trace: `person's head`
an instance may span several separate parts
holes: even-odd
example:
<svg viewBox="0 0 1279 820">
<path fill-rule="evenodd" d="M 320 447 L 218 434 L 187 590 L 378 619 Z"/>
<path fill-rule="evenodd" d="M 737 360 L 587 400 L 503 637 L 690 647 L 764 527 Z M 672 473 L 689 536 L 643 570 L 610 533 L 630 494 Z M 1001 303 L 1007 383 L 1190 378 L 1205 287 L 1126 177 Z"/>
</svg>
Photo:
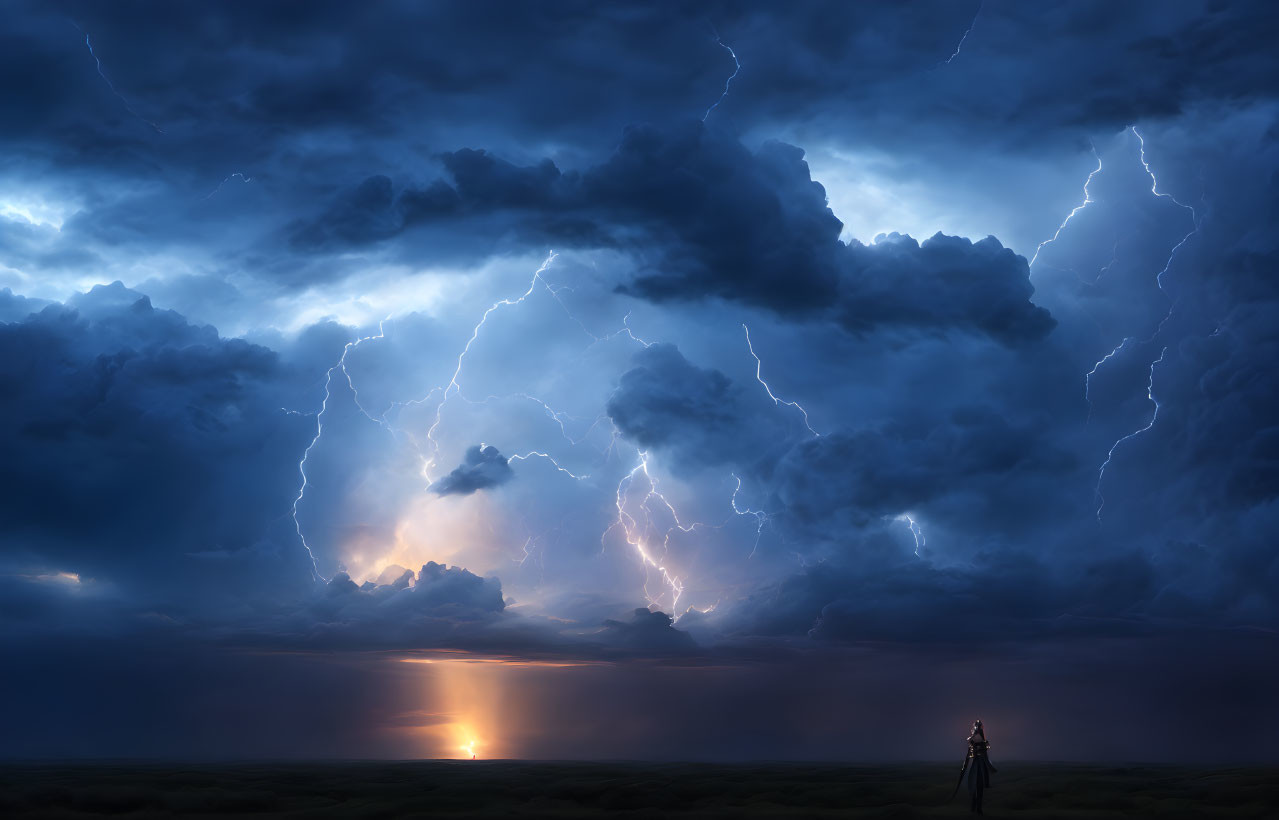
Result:
<svg viewBox="0 0 1279 820">
<path fill-rule="evenodd" d="M 984 739 L 984 730 L 982 722 L 979 718 L 978 720 L 975 720 L 972 729 L 972 733 L 975 735 L 981 735 Z"/>
</svg>

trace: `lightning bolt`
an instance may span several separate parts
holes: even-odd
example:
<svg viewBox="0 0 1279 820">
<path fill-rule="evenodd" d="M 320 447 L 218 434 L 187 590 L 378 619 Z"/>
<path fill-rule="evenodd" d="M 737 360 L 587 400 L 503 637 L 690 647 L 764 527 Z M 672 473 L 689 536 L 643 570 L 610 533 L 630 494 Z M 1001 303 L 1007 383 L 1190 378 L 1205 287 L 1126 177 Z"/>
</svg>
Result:
<svg viewBox="0 0 1279 820">
<path fill-rule="evenodd" d="M 1156 175 L 1146 159 L 1144 138 L 1134 125 L 1128 127 L 1139 143 L 1139 159 L 1151 182 L 1151 193 L 1158 198 L 1165 198 L 1189 212 L 1192 222 L 1192 229 L 1171 250 L 1164 266 L 1156 277 L 1157 286 L 1164 293 L 1163 277 L 1167 273 L 1181 248 L 1199 231 L 1199 222 L 1197 213 L 1193 207 L 1182 203 L 1169 194 L 1159 192 Z M 1105 460 L 1099 468 L 1095 494 L 1098 505 L 1095 516 L 1100 524 L 1105 501 L 1101 491 L 1105 472 L 1120 445 L 1150 430 L 1156 422 L 1160 406 L 1153 394 L 1153 383 L 1155 367 L 1164 360 L 1167 350 L 1164 345 L 1158 358 L 1150 364 L 1146 398 L 1155 406 L 1149 422 L 1144 426 L 1118 439 L 1111 447 Z M 1146 343 L 1150 343 L 1160 335 L 1164 326 L 1172 314 L 1173 306 L 1171 299 L 1168 311 Z M 1117 348 L 1097 363 L 1086 379 L 1086 397 L 1090 378 L 1104 362 L 1120 350 L 1128 340 L 1126 339 Z"/>
<path fill-rule="evenodd" d="M 323 436 L 325 418 L 331 397 L 335 373 L 340 373 L 351 393 L 353 402 L 362 415 L 394 435 L 395 431 L 386 416 L 397 406 L 424 403 L 440 393 L 433 422 L 427 434 L 431 449 L 429 458 L 424 459 L 423 476 L 431 482 L 429 471 L 438 455 L 437 431 L 441 423 L 444 405 L 454 396 L 473 405 L 500 399 L 519 398 L 538 404 L 559 427 L 562 435 L 573 446 L 583 439 L 573 439 L 568 432 L 564 419 L 572 417 L 555 409 L 546 401 L 526 393 L 518 393 L 507 396 L 490 396 L 480 401 L 474 401 L 462 395 L 460 381 L 467 356 L 488 320 L 499 308 L 520 305 L 542 285 L 573 320 L 596 342 L 622 334 L 646 347 L 652 345 L 636 336 L 629 327 L 629 314 L 624 318 L 622 329 L 606 337 L 592 335 L 559 299 L 558 290 L 545 281 L 543 275 L 557 256 L 552 250 L 534 274 L 527 289 L 519 296 L 496 301 L 484 312 L 458 356 L 455 368 L 446 386 L 433 388 L 423 399 L 393 403 L 386 413 L 375 415 L 361 402 L 358 388 L 347 366 L 349 353 L 364 342 L 385 338 L 385 324 L 389 317 L 379 322 L 377 333 L 352 340 L 345 345 L 337 362 L 326 371 L 324 398 L 316 415 L 316 432 L 303 454 L 298 466 L 302 482 L 292 506 L 292 515 L 300 541 L 311 559 L 313 574 L 321 580 L 327 580 L 319 571 L 317 558 L 306 538 L 300 522 L 298 509 L 310 484 L 306 469 L 310 455 Z M 589 474 L 578 474 L 565 467 L 551 454 L 539 450 L 511 455 L 507 463 L 539 458 L 547 460 L 560 472 L 580 481 L 589 478 Z M 650 483 L 650 494 L 666 502 L 654 483 Z M 600 415 L 584 434 L 583 438 L 606 417 Z M 641 458 L 641 465 L 647 477 L 647 455 Z M 283 412 L 300 415 L 310 415 L 282 408 Z M 678 589 L 674 594 L 674 602 L 678 600 Z M 678 581 L 667 572 L 666 577 Z M 676 512 L 667 504 L 673 516 Z"/>
<path fill-rule="evenodd" d="M 601 535 L 601 548 L 606 535 L 617 527 L 621 527 L 627 542 L 635 551 L 645 570 L 643 593 L 651 608 L 659 608 L 661 596 L 653 596 L 649 591 L 649 577 L 652 570 L 656 571 L 671 593 L 671 612 L 677 608 L 679 599 L 685 590 L 680 578 L 664 565 L 665 557 L 669 551 L 669 539 L 676 529 L 687 534 L 700 526 L 706 526 L 697 521 L 686 526 L 682 523 L 675 509 L 659 490 L 657 483 L 649 471 L 648 452 L 639 450 L 637 465 L 619 481 L 616 493 L 617 520 Z M 651 541 L 645 536 L 653 529 L 649 504 L 655 498 L 668 510 L 675 524 L 667 529 L 663 538 L 663 555 L 661 559 L 655 558 L 651 550 Z M 648 483 L 648 490 L 639 506 L 644 518 L 644 526 L 626 510 L 626 499 L 637 476 L 641 472 Z"/>
<path fill-rule="evenodd" d="M 1053 236 L 1039 244 L 1027 267 L 1032 269 L 1042 249 L 1046 246 L 1056 241 L 1062 231 L 1074 216 L 1092 202 L 1089 191 L 1089 186 L 1094 178 L 1102 169 L 1102 160 L 1094 145 L 1090 143 L 1091 150 L 1098 163 L 1096 168 L 1088 175 L 1083 188 L 1084 200 L 1070 212 L 1058 227 Z"/>
<path fill-rule="evenodd" d="M 720 96 L 707 110 L 702 118 L 702 122 L 705 123 L 710 114 L 720 105 L 727 96 L 732 81 L 737 77 L 741 67 L 740 63 L 734 51 L 731 47 L 724 43 L 716 30 L 715 34 L 716 44 L 728 51 L 734 62 L 735 66 L 734 72 L 728 77 L 725 83 L 724 89 Z"/>
<path fill-rule="evenodd" d="M 1199 223 L 1198 216 L 1194 208 L 1179 201 L 1169 194 L 1159 192 L 1157 179 L 1146 158 L 1145 151 L 1145 140 L 1134 125 L 1128 128 L 1139 141 L 1139 157 L 1143 167 L 1151 180 L 1151 192 L 1158 198 L 1165 198 L 1189 212 L 1192 222 L 1192 230 L 1183 237 L 1171 250 L 1165 265 L 1156 277 L 1156 283 L 1160 290 L 1164 291 L 1163 278 L 1170 268 L 1177 254 L 1181 249 L 1199 230 Z M 1171 303 L 1168 312 L 1158 326 L 1155 332 L 1148 341 L 1153 341 L 1159 334 L 1172 313 Z"/>
<path fill-rule="evenodd" d="M 757 551 L 764 527 L 770 521 L 767 513 L 761 510 L 755 510 L 748 507 L 738 507 L 737 499 L 742 487 L 742 479 L 733 472 L 732 476 L 736 483 L 735 488 L 730 499 L 730 504 L 734 513 L 740 516 L 753 516 L 757 522 L 757 527 L 753 547 L 747 559 L 753 558 Z"/>
<path fill-rule="evenodd" d="M 1098 505 L 1095 516 L 1100 524 L 1101 516 L 1105 501 L 1101 489 L 1106 470 L 1119 446 L 1149 430 L 1153 427 L 1157 419 L 1160 406 L 1158 401 L 1153 394 L 1153 383 L 1155 367 L 1164 360 L 1167 349 L 1165 346 L 1156 360 L 1151 363 L 1149 370 L 1149 377 L 1147 393 L 1147 398 L 1154 406 L 1154 411 L 1148 423 L 1144 426 L 1124 436 L 1115 442 L 1110 449 L 1106 459 L 1099 468 L 1097 482 L 1095 488 L 1095 495 Z"/>
<path fill-rule="evenodd" d="M 976 11 L 969 26 L 960 39 L 953 54 L 941 63 L 949 65 L 959 54 L 964 43 L 973 30 L 984 5 L 984 0 L 981 1 Z"/>
<path fill-rule="evenodd" d="M 296 532 L 311 559 L 314 575 L 322 580 L 315 554 L 305 537 L 297 511 L 310 483 L 306 470 L 310 455 L 323 436 L 325 420 L 336 374 L 340 373 L 350 391 L 355 406 L 367 418 L 395 435 L 387 416 L 395 407 L 426 403 L 434 396 L 438 397 L 433 420 L 427 434 L 431 454 L 424 456 L 423 477 L 430 481 L 430 471 L 439 453 L 438 433 L 445 404 L 454 397 L 474 405 L 513 397 L 535 403 L 557 424 L 564 439 L 571 445 L 577 445 L 608 416 L 599 416 L 579 439 L 572 438 L 564 421 L 574 417 L 556 410 L 543 399 L 522 392 L 472 401 L 462 393 L 461 380 L 467 357 L 488 321 L 499 309 L 523 304 L 541 285 L 596 344 L 622 335 L 647 348 L 654 344 L 636 335 L 629 324 L 630 314 L 624 316 L 621 329 L 602 337 L 590 333 L 559 298 L 560 290 L 546 282 L 544 274 L 557 256 L 551 251 L 520 295 L 495 301 L 480 317 L 458 356 L 451 377 L 445 386 L 435 387 L 423 398 L 393 403 L 386 413 L 377 416 L 361 403 L 359 391 L 347 365 L 350 352 L 366 341 L 385 338 L 386 317 L 378 326 L 378 332 L 347 342 L 337 362 L 326 372 L 324 398 L 316 415 L 316 432 L 298 464 L 302 483 L 292 509 Z M 650 470 L 650 454 L 636 448 L 637 464 L 619 480 L 615 494 L 616 519 L 601 536 L 601 547 L 608 533 L 619 527 L 646 572 L 642 594 L 654 609 L 669 595 L 672 613 L 677 609 L 685 588 L 682 579 L 665 561 L 675 532 L 691 533 L 697 529 L 724 526 L 685 521 L 663 493 Z M 532 450 L 508 457 L 508 464 L 537 458 L 547 460 L 555 469 L 578 481 L 589 479 L 589 474 L 579 474 L 562 465 L 550 452 Z M 735 514 L 754 516 L 757 522 L 756 547 L 768 516 L 765 512 L 741 507 L 736 503 L 742 480 L 734 475 L 737 485 L 729 502 Z M 641 480 L 648 487 L 632 515 L 631 490 Z M 516 561 L 522 565 L 533 555 L 537 538 L 531 535 L 524 544 L 523 557 Z M 807 419 L 807 413 L 799 404 L 778 399 L 761 377 L 760 381 L 776 403 L 793 406 Z M 672 523 L 663 532 L 652 516 L 661 509 Z M 655 575 L 665 588 L 660 595 L 650 593 L 650 582 Z M 615 427 L 604 457 L 608 459 L 621 432 Z M 661 554 L 655 547 L 660 532 Z M 757 355 L 757 378 L 761 364 Z"/>
<path fill-rule="evenodd" d="M 436 408 L 434 421 L 427 432 L 427 439 L 431 444 L 432 454 L 429 460 L 423 467 L 423 474 L 429 477 L 429 469 L 434 466 L 435 459 L 438 455 L 438 443 L 435 438 L 435 433 L 442 420 L 443 409 L 452 395 L 460 391 L 459 379 L 466 357 L 488 319 L 494 312 L 503 307 L 509 307 L 521 304 L 535 291 L 539 283 L 546 285 L 548 291 L 555 297 L 554 291 L 542 280 L 542 275 L 557 256 L 552 250 L 542 264 L 534 273 L 527 289 L 519 297 L 499 300 L 488 308 L 475 326 L 470 337 L 457 359 L 456 367 L 450 380 L 443 390 L 443 396 Z"/>
<path fill-rule="evenodd" d="M 807 411 L 799 404 L 793 401 L 787 401 L 780 399 L 762 377 L 762 361 L 753 348 L 748 327 L 743 322 L 742 326 L 745 334 L 749 352 L 757 363 L 756 376 L 757 381 L 764 387 L 767 393 L 777 406 L 786 405 L 794 408 L 799 411 L 803 418 L 804 425 L 814 437 L 822 437 L 811 425 Z"/>
<path fill-rule="evenodd" d="M 161 134 L 165 133 L 157 124 L 141 116 L 131 105 L 124 95 L 120 93 L 104 70 L 100 59 L 96 53 L 91 42 L 90 35 L 77 25 L 73 20 L 72 23 L 84 36 L 85 45 L 95 62 L 97 73 L 105 81 L 113 95 L 118 98 L 129 113 L 152 128 L 156 132 Z"/>
<path fill-rule="evenodd" d="M 1091 379 L 1098 371 L 1101 366 L 1107 361 L 1119 353 L 1131 339 L 1131 337 L 1126 337 L 1112 350 L 1095 363 L 1093 367 L 1085 376 L 1085 398 L 1089 406 L 1088 417 L 1090 420 L 1093 408 L 1090 395 Z"/>
<path fill-rule="evenodd" d="M 352 350 L 365 341 L 384 337 L 383 323 L 379 323 L 379 333 L 350 341 L 345 344 L 339 361 L 327 370 L 325 380 L 325 392 L 320 408 L 316 413 L 316 432 L 303 454 L 298 466 L 302 481 L 299 491 L 292 504 L 292 518 L 301 543 L 310 558 L 314 577 L 322 581 L 329 581 L 319 572 L 317 559 L 303 532 L 298 515 L 298 507 L 305 495 L 309 482 L 306 467 L 310 454 L 322 437 L 324 426 L 324 419 L 332 393 L 333 374 L 337 370 L 341 370 L 354 393 L 354 387 L 345 366 L 347 357 Z M 375 421 L 359 404 L 357 395 L 356 404 L 364 415 Z M 285 413 L 300 413 L 281 408 Z"/>
<path fill-rule="evenodd" d="M 914 553 L 916 557 L 920 557 L 920 549 L 926 545 L 926 540 L 919 525 L 909 513 L 903 513 L 896 516 L 895 520 L 906 523 L 915 541 L 915 548 Z"/>
<path fill-rule="evenodd" d="M 629 326 L 630 312 L 623 317 L 623 327 L 602 337 L 595 337 L 595 342 L 590 346 L 593 347 L 597 344 L 608 341 L 619 336 L 625 335 L 633 341 L 646 348 L 651 347 L 654 343 L 648 341 L 635 335 L 633 329 Z"/>
<path fill-rule="evenodd" d="M 513 455 L 507 459 L 508 463 L 516 461 L 522 461 L 536 457 L 544 459 L 550 462 L 554 467 L 558 471 L 566 474 L 576 480 L 581 481 L 589 478 L 590 474 L 576 474 L 559 464 L 557 460 L 552 456 L 544 452 L 535 451 L 531 451 L 526 453 Z"/>
<path fill-rule="evenodd" d="M 210 199 L 220 191 L 229 182 L 234 179 L 238 179 L 243 183 L 247 184 L 252 182 L 253 178 L 245 175 L 237 171 L 226 177 L 218 184 L 216 188 L 203 198 L 206 201 Z"/>
</svg>

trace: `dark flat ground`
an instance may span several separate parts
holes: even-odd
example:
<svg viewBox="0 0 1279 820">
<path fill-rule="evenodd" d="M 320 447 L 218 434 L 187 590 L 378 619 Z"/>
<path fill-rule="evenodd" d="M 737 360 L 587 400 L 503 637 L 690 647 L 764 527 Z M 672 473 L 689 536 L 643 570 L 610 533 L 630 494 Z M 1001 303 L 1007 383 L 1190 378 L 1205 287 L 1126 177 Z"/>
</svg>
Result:
<svg viewBox="0 0 1279 820">
<path fill-rule="evenodd" d="M 688 764 L 467 761 L 463 762 L 365 762 L 270 764 L 0 764 L 0 816 L 7 817 L 345 817 L 360 818 L 423 817 L 759 817 L 967 817 L 966 794 L 945 805 L 958 773 L 955 765 L 929 764 L 862 766 L 835 764 Z M 1200 817 L 1279 818 L 1279 767 L 1200 769 L 1147 766 L 1095 766 L 1008 763 L 1001 766 L 986 800 L 987 817 L 1001 818 Z"/>
</svg>

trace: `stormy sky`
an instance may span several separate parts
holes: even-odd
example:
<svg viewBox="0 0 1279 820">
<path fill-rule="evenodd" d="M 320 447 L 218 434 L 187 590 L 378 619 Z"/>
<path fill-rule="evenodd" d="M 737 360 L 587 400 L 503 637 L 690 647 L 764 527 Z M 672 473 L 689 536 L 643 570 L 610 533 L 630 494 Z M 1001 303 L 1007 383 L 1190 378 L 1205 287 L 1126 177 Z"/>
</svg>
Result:
<svg viewBox="0 0 1279 820">
<path fill-rule="evenodd" d="M 0 35 L 0 652 L 5 757 L 456 757 L 468 743 L 485 757 L 724 759 L 959 759 L 970 720 L 985 720 L 998 758 L 1223 761 L 1279 760 L 1279 378 L 1279 17 L 1267 2 L 556 3 L 16 3 Z"/>
</svg>

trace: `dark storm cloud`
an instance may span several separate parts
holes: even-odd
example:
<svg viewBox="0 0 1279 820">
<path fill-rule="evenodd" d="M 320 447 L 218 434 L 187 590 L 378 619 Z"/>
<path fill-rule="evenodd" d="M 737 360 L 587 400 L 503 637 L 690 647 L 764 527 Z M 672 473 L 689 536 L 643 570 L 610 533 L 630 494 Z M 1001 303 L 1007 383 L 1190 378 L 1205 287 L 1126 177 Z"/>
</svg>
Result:
<svg viewBox="0 0 1279 820">
<path fill-rule="evenodd" d="M 524 168 L 471 149 L 443 156 L 453 186 L 437 181 L 424 190 L 408 189 L 395 198 L 388 177 L 371 177 L 333 204 L 325 215 L 292 235 L 294 244 L 311 245 L 337 239 L 358 243 L 384 239 L 415 224 L 461 224 L 481 233 L 512 233 L 521 243 L 626 248 L 639 258 L 643 273 L 621 290 L 657 302 L 717 298 L 772 310 L 796 318 L 827 318 L 858 334 L 885 328 L 907 328 L 939 333 L 955 330 L 983 333 L 1011 345 L 1044 337 L 1056 324 L 1045 309 L 1032 305 L 1027 263 L 992 237 L 978 242 L 938 235 L 922 243 L 894 234 L 870 246 L 839 241 L 842 225 L 827 206 L 824 188 L 811 179 L 801 148 L 771 141 L 753 153 L 734 138 L 693 124 L 677 129 L 629 127 L 609 161 L 585 171 L 562 173 L 550 160 Z"/>
<path fill-rule="evenodd" d="M 956 491 L 973 492 L 987 483 L 1025 480 L 1037 473 L 1062 477 L 1074 471 L 1077 462 L 1054 442 L 1051 435 L 1024 424 L 1014 424 L 988 406 L 959 406 L 937 426 L 915 427 L 903 423 L 878 430 L 840 431 L 796 444 L 779 463 L 775 493 L 786 509 L 800 521 L 816 526 L 821 533 L 839 529 L 841 525 L 863 526 L 868 522 L 928 504 L 942 495 Z"/>
<path fill-rule="evenodd" d="M 557 721 L 587 737 L 628 703 L 648 706 L 610 745 L 555 746 L 560 754 L 648 749 L 770 756 L 806 726 L 824 742 L 786 747 L 833 755 L 832 722 L 864 734 L 867 701 L 937 722 L 976 703 L 1066 739 L 1080 756 L 1103 754 L 1081 722 L 1142 715 L 1109 755 L 1274 753 L 1273 732 L 1187 733 L 1169 714 L 1220 715 L 1227 726 L 1272 726 L 1273 633 L 1279 626 L 1279 433 L 1273 365 L 1279 353 L 1275 98 L 1279 17 L 1264 3 L 987 3 L 971 4 L 659 4 L 86 4 L 16 6 L 1 37 L 0 284 L 0 654 L 17 659 L 1 698 L 20 753 L 382 753 L 366 733 L 379 695 L 334 671 L 364 650 L 485 652 L 500 657 L 684 663 L 805 658 L 801 685 L 781 663 L 713 687 L 663 688 L 661 669 L 567 701 Z M 457 353 L 447 332 L 418 314 L 350 354 L 353 382 L 325 376 L 358 330 L 323 317 L 350 287 L 363 310 L 380 289 L 409 294 L 422 280 L 394 271 L 472 267 L 549 247 L 583 250 L 601 298 L 562 289 L 551 312 L 637 307 L 667 343 L 581 371 L 558 373 L 569 345 L 509 352 L 539 334 L 485 336 L 544 388 L 611 419 L 580 447 L 594 477 L 510 483 L 499 495 L 534 538 L 529 567 L 501 551 L 495 576 L 432 563 L 358 584 L 337 564 L 347 539 L 376 554 L 398 536 L 361 505 L 395 519 L 399 477 L 420 494 L 413 448 L 369 419 L 426 392 Z M 805 158 L 846 151 L 867 212 L 886 177 L 906 200 L 961 190 L 957 208 L 1036 213 L 1052 229 L 1080 199 L 1085 167 L 1060 211 L 1033 177 L 997 185 L 982 173 L 996 159 L 1031 170 L 1086 153 L 1091 138 L 1106 161 L 1083 207 L 1029 272 L 1022 236 L 850 239 Z M 707 514 L 693 533 L 647 532 L 692 596 L 724 594 L 706 613 L 632 611 L 645 580 L 633 550 L 552 520 L 610 524 L 628 444 L 650 451 L 675 506 Z M 813 408 L 818 437 L 769 399 L 736 335 L 741 320 L 779 340 L 761 367 Z M 461 495 L 509 483 L 513 470 L 495 447 L 476 448 L 431 491 Z M 1195 207 L 1195 215 L 1156 193 L 1134 149 L 1107 151 L 1108 134 L 1139 121 L 1159 190 Z M 968 662 L 953 701 L 937 694 L 938 658 Z M 743 69 L 705 125 L 694 121 L 720 94 L 733 64 L 712 31 L 734 47 Z M 551 414 L 550 440 L 577 455 L 575 417 Z M 162 733 L 150 700 L 204 734 Z M 481 272 L 456 281 L 485 305 L 496 280 Z M 470 361 L 476 383 L 502 382 L 501 364 Z M 478 401 L 467 408 L 477 426 L 511 421 Z M 326 675 L 291 657 L 298 649 L 327 654 Z M 300 472 L 324 400 L 326 434 Z M 218 334 L 224 316 L 261 344 Z M 341 746 L 326 733 L 333 723 L 366 745 Z M 933 746 L 900 745 L 894 756 L 933 756 Z M 315 582 L 301 530 L 329 582 Z M 565 586 L 589 602 L 553 607 Z M 257 661 L 211 653 L 251 646 Z M 986 655 L 1010 661 L 987 677 Z"/>
<path fill-rule="evenodd" d="M 636 608 L 626 620 L 606 619 L 595 625 L 566 630 L 564 624 L 508 611 L 499 578 L 478 576 L 463 568 L 430 562 L 417 573 L 407 570 L 388 583 L 368 582 L 358 585 L 343 571 L 309 594 L 242 614 L 205 621 L 193 634 L 228 645 L 288 650 L 448 650 L 495 654 L 517 658 L 572 658 L 597 661 L 659 660 L 674 655 L 686 657 L 703 651 L 688 633 L 675 627 L 669 614 Z M 31 593 L 32 605 L 23 607 L 24 612 L 37 605 Z"/>
<path fill-rule="evenodd" d="M 231 640 L 271 645 L 329 648 L 408 647 L 466 644 L 468 636 L 474 639 L 500 616 L 505 606 L 500 581 L 477 576 L 464 569 L 429 562 L 416 575 L 410 571 L 390 583 L 356 585 L 344 571 L 334 575 L 321 591 L 297 601 L 293 610 L 252 624 Z"/>
<path fill-rule="evenodd" d="M 510 480 L 514 475 L 505 457 L 493 446 L 476 445 L 467 449 L 464 462 L 448 474 L 431 485 L 430 490 L 438 495 L 468 495 L 482 489 L 489 489 L 500 485 Z"/>
<path fill-rule="evenodd" d="M 127 113 L 98 76 L 73 21 L 95 38 L 107 72 L 137 110 L 162 124 L 170 141 L 194 139 L 216 146 L 215 135 L 190 134 L 191 121 L 211 123 L 221 135 L 253 129 L 283 142 L 290 132 L 334 127 L 376 136 L 436 117 L 488 127 L 509 124 L 534 139 L 554 135 L 566 142 L 607 135 L 629 122 L 699 115 L 718 97 L 733 62 L 716 44 L 711 23 L 742 58 L 744 67 L 717 116 L 740 118 L 829 116 L 867 119 L 862 108 L 929 111 L 946 122 L 991 133 L 1014 123 L 1017 133 L 1085 122 L 1123 124 L 1134 118 L 1175 113 L 1200 98 L 1265 99 L 1274 94 L 1275 59 L 1268 47 L 1275 23 L 1265 3 L 1105 3 L 984 3 L 961 57 L 942 68 L 977 11 L 977 4 L 922 3 L 904 17 L 898 9 L 869 4 L 815 3 L 784 11 L 765 3 L 599 5 L 564 1 L 547 7 L 505 2 L 492 6 L 394 4 L 358 11 L 339 3 L 308 3 L 303 15 L 287 4 L 232 6 L 210 3 L 161 10 L 145 4 L 119 4 L 109 13 L 92 4 L 70 3 L 29 17 L 12 35 L 6 67 L 41 79 L 25 93 L 7 97 L 12 122 L 23 124 L 27 134 L 71 121 L 142 140 L 159 138 Z M 964 95 L 965 105 L 938 105 L 975 80 L 988 92 Z M 92 151 L 80 131 L 70 131 L 80 153 Z M 233 148 L 252 143 L 244 133 Z"/>
<path fill-rule="evenodd" d="M 1158 573 L 1147 558 L 1135 553 L 1118 555 L 1074 572 L 1061 572 L 1024 553 L 1009 551 L 989 552 L 966 567 L 920 567 L 917 562 L 863 552 L 859 562 L 831 561 L 810 567 L 767 588 L 731 613 L 726 623 L 746 634 L 805 634 L 815 640 L 837 642 L 937 643 L 957 648 L 1013 646 L 1027 640 L 1049 641 L 1103 635 L 1141 635 L 1168 630 L 1175 634 L 1184 624 L 1165 624 L 1146 616 L 1157 615 Z"/>
<path fill-rule="evenodd" d="M 146 297 L 117 285 L 97 287 L 68 304 L 47 306 L 17 322 L 0 325 L 0 423 L 9 432 L 0 444 L 7 467 L 0 497 L 6 540 L 23 546 L 9 553 L 8 563 L 44 571 L 71 568 L 87 576 L 101 574 L 128 586 L 147 578 L 175 579 L 214 571 L 198 554 L 228 552 L 248 557 L 289 502 L 299 445 L 306 446 L 306 427 L 280 410 L 292 375 L 275 352 L 238 340 L 221 339 L 213 328 L 193 326 L 173 312 L 154 309 Z M 168 597 L 176 590 L 150 588 L 143 595 Z"/>
<path fill-rule="evenodd" d="M 112 260 L 153 252 L 205 263 L 201 275 L 237 285 L 209 300 L 206 279 L 150 270 L 125 283 L 172 277 L 163 304 L 200 309 L 209 321 L 244 314 L 246 305 L 359 272 L 343 254 L 351 244 L 393 238 L 405 223 L 449 219 L 421 239 L 438 261 L 473 260 L 489 251 L 548 241 L 595 246 L 655 240 L 624 214 L 592 215 L 530 202 L 565 183 L 533 146 L 551 146 L 559 168 L 589 168 L 606 156 L 623 128 L 634 122 L 669 123 L 698 116 L 718 97 L 733 65 L 712 31 L 734 46 L 744 66 L 710 124 L 768 137 L 784 125 L 803 122 L 858 143 L 915 157 L 912 174 L 947 175 L 984 147 L 1048 157 L 1084 144 L 1091 132 L 1219 98 L 1242 104 L 1272 97 L 1276 64 L 1268 45 L 1276 23 L 1263 4 L 1060 4 L 1047 7 L 986 3 L 960 57 L 943 66 L 977 9 L 945 2 L 918 4 L 906 20 L 897 8 L 862 4 L 813 4 L 781 13 L 771 4 L 610 5 L 565 2 L 543 7 L 501 3 L 499 15 L 457 4 L 395 4 L 364 11 L 337 4 L 241 6 L 209 3 L 162 10 L 146 4 L 27 6 L 12 17 L 0 72 L 19 92 L 5 96 L 7 172 L 19 182 L 75 201 L 80 211 L 45 248 L 2 247 L 0 261 L 33 275 L 66 278 L 70 258 Z M 828 229 L 834 218 L 801 204 L 804 180 L 795 174 L 780 205 L 745 172 L 701 194 L 689 179 L 724 180 L 716 161 L 673 155 L 674 168 L 621 168 L 585 206 L 609 209 L 618 185 L 634 185 L 653 202 L 625 204 L 641 222 L 653 206 L 698 217 L 674 248 L 663 235 L 631 288 L 649 298 L 723 296 L 791 311 L 820 306 L 833 287 L 828 250 L 803 235 Z M 1046 323 L 1027 306 L 1005 301 L 1017 289 L 989 294 L 1010 310 L 976 321 L 967 313 L 957 325 L 1002 335 L 1043 333 Z M 795 149 L 765 148 L 757 164 L 794 165 Z M 432 157 L 445 165 L 456 184 L 417 182 L 433 177 Z M 770 266 L 800 271 L 794 289 L 780 286 Z M 136 117 L 103 79 L 83 40 L 89 33 L 103 70 Z M 475 209 L 526 209 L 514 220 L 475 213 Z M 875 303 L 853 293 L 855 325 Z M 945 330 L 953 316 L 924 315 L 919 324 Z M 725 169 L 741 165 L 730 146 L 716 145 Z M 1028 192 L 1008 191 L 1010 209 L 1029 203 Z M 724 219 L 696 213 L 701 206 L 723 209 Z M 455 234 L 460 211 L 471 224 L 462 237 Z M 494 154 L 458 151 L 457 145 L 485 146 Z M 139 116 L 162 125 L 157 134 Z"/>
<path fill-rule="evenodd" d="M 604 622 L 604 633 L 607 640 L 624 648 L 669 653 L 677 653 L 691 651 L 697 646 L 690 635 L 673 627 L 671 617 L 665 613 L 637 607 L 628 622 L 610 619 Z"/>
<path fill-rule="evenodd" d="M 755 436 L 744 414 L 747 405 L 742 389 L 720 371 L 700 368 L 690 362 L 671 344 L 655 344 L 634 355 L 635 367 L 622 374 L 618 386 L 605 408 L 619 431 L 644 449 L 657 448 L 673 450 L 707 465 L 730 461 L 752 443 L 742 435 Z"/>
</svg>

